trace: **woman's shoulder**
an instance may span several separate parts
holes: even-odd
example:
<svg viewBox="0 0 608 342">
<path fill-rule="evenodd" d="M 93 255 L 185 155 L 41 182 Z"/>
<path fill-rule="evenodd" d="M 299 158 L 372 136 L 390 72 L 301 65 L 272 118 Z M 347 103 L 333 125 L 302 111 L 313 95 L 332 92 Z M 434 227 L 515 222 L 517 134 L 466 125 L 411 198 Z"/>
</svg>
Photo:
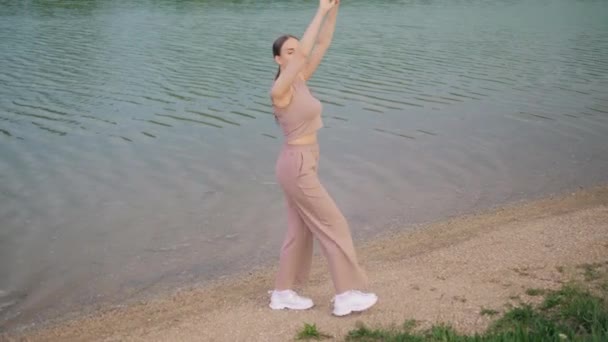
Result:
<svg viewBox="0 0 608 342">
<path fill-rule="evenodd" d="M 275 113 L 279 112 L 279 113 L 289 107 L 293 102 L 293 98 L 298 88 L 302 86 L 302 85 L 306 86 L 306 82 L 302 74 L 298 74 L 298 75 L 292 84 L 291 84 L 289 97 L 288 101 L 284 104 L 277 105 L 272 95 L 272 90 L 277 80 L 273 80 L 273 81 L 268 91 L 269 99 L 270 97 L 271 104 Z"/>
</svg>

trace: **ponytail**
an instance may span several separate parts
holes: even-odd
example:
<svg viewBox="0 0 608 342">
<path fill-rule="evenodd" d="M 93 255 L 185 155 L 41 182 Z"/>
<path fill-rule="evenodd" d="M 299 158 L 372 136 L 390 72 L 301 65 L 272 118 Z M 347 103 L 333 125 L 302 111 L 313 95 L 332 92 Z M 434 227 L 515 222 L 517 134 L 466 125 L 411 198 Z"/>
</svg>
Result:
<svg viewBox="0 0 608 342">
<path fill-rule="evenodd" d="M 275 76 L 275 80 L 277 80 L 280 75 L 281 69 L 280 71 L 280 67 L 279 65 L 277 72 Z"/>
<path fill-rule="evenodd" d="M 277 80 L 280 75 L 281 70 L 279 66 L 276 74 L 274 80 L 275 78 L 275 82 Z M 278 118 L 276 114 L 277 113 L 273 113 L 275 119 L 275 123 L 279 124 Z M 272 98 L 271 101 L 272 103 Z"/>
</svg>

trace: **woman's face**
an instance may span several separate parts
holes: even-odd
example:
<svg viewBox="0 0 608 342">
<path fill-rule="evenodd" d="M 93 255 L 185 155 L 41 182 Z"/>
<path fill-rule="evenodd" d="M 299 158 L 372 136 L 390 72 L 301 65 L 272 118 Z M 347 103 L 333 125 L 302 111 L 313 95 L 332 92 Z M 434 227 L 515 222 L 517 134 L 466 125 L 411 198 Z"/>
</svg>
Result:
<svg viewBox="0 0 608 342">
<path fill-rule="evenodd" d="M 291 37 L 286 40 L 281 48 L 280 55 L 275 57 L 275 61 L 282 67 L 280 68 L 285 68 L 288 64 L 292 58 L 296 49 L 299 45 L 299 41 L 296 39 Z"/>
</svg>

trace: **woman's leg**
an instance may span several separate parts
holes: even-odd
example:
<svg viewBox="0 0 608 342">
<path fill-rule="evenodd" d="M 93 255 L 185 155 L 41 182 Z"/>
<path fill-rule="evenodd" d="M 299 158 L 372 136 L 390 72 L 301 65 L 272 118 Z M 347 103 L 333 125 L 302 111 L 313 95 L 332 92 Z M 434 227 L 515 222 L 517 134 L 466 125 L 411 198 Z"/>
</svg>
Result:
<svg viewBox="0 0 608 342">
<path fill-rule="evenodd" d="M 334 201 L 320 182 L 317 175 L 318 155 L 318 147 L 310 149 L 300 149 L 299 153 L 300 161 L 298 171 L 298 175 L 287 191 L 302 220 L 321 244 L 321 248 L 328 261 L 331 274 L 336 293 L 342 293 L 349 290 L 361 289 L 367 286 L 367 276 L 358 263 L 348 223 Z"/>
<path fill-rule="evenodd" d="M 313 236 L 299 215 L 297 209 L 286 194 L 286 203 L 288 211 L 288 227 L 281 251 L 279 267 L 275 282 L 275 290 L 282 290 L 292 289 L 296 285 L 302 285 L 308 278 L 311 266 L 313 249 Z"/>
<path fill-rule="evenodd" d="M 286 147 L 282 151 L 277 161 L 276 170 L 277 177 L 285 192 L 285 196 L 288 212 L 288 228 L 282 247 L 278 273 L 275 280 L 275 290 L 271 292 L 271 301 L 269 306 L 273 309 L 288 309 L 305 310 L 315 305 L 311 299 L 299 295 L 292 289 L 295 284 L 306 280 L 309 273 L 312 259 L 313 235 L 300 217 L 288 190 L 294 182 L 298 169 L 296 153 Z"/>
<path fill-rule="evenodd" d="M 352 312 L 367 310 L 377 302 L 377 296 L 372 293 L 365 293 L 358 291 L 367 286 L 367 276 L 358 263 L 348 223 L 330 196 L 320 182 L 317 175 L 318 157 L 318 145 L 296 147 L 286 146 L 283 151 L 277 167 L 278 178 L 290 203 L 290 208 L 298 212 L 297 216 L 292 212 L 293 217 L 299 217 L 299 224 L 304 224 L 321 244 L 321 248 L 328 261 L 335 291 L 333 315 L 341 316 L 346 315 Z M 288 291 L 287 296 L 294 299 L 284 300 L 278 299 L 271 302 L 271 307 L 276 308 L 288 307 L 284 303 L 289 302 L 291 308 L 308 307 L 312 305 L 312 301 L 300 297 Z M 288 237 L 285 242 L 289 251 L 289 241 L 303 241 L 296 238 L 292 239 Z M 289 263 L 286 258 L 283 268 L 287 268 Z M 308 270 L 296 261 L 297 267 Z"/>
</svg>

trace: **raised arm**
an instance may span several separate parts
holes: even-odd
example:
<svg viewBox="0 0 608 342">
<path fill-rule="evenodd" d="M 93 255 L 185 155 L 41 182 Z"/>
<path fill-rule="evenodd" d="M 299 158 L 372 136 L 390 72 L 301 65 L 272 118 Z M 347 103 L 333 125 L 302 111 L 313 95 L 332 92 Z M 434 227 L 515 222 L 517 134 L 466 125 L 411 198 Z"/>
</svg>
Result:
<svg viewBox="0 0 608 342">
<path fill-rule="evenodd" d="M 336 23 L 340 0 L 335 0 L 336 4 L 329 12 L 326 17 L 326 19 L 318 36 L 316 45 L 304 69 L 303 74 L 306 80 L 310 79 L 318 67 L 326 52 L 331 44 L 332 41 Z"/>
<path fill-rule="evenodd" d="M 291 98 L 291 86 L 300 72 L 302 72 L 307 63 L 308 58 L 314 45 L 322 23 L 325 16 L 336 4 L 336 0 L 320 0 L 319 7 L 314 17 L 305 32 L 297 47 L 292 51 L 286 52 L 293 55 L 290 61 L 275 82 L 271 90 L 271 96 L 274 103 L 284 103 L 286 98 Z"/>
</svg>

